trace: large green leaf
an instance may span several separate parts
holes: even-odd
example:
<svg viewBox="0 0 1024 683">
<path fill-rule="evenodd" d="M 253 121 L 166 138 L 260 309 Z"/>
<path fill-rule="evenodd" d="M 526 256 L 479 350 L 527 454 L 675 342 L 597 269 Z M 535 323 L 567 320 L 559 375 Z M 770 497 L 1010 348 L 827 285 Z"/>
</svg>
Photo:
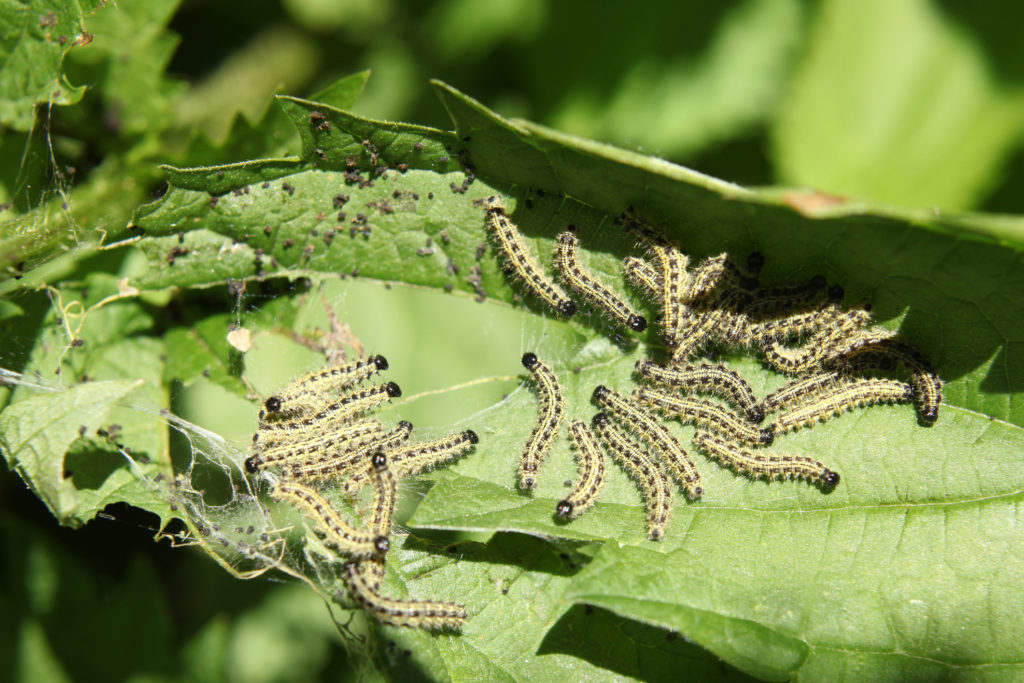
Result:
<svg viewBox="0 0 1024 683">
<path fill-rule="evenodd" d="M 410 533 L 397 539 L 386 586 L 391 593 L 465 601 L 472 616 L 461 637 L 381 629 L 383 639 L 401 642 L 418 669 L 453 679 L 553 677 L 580 666 L 592 676 L 668 677 L 679 670 L 660 658 L 690 658 L 710 677 L 711 661 L 692 646 L 658 645 L 653 670 L 629 664 L 659 638 L 650 626 L 671 628 L 744 672 L 767 678 L 902 678 L 1019 672 L 1019 600 L 1013 590 L 1024 568 L 1014 512 L 1022 486 L 1016 462 L 1023 448 L 1024 304 L 1020 301 L 1022 220 L 892 209 L 789 190 L 748 190 L 651 158 L 563 135 L 526 121 L 506 121 L 447 86 L 437 85 L 456 132 L 366 120 L 312 100 L 280 99 L 303 143 L 300 157 L 168 171 L 171 188 L 161 200 L 138 210 L 136 248 L 147 265 L 120 284 L 146 292 L 174 285 L 186 290 L 175 304 L 166 342 L 182 346 L 152 367 L 196 390 L 215 385 L 212 402 L 178 400 L 177 410 L 196 425 L 170 420 L 188 439 L 173 458 L 180 484 L 174 492 L 149 484 L 173 502 L 195 540 L 237 572 L 276 566 L 332 595 L 340 588 L 336 567 L 293 513 L 256 506 L 261 484 L 241 475 L 244 448 L 210 434 L 219 414 L 242 409 L 240 435 L 255 422 L 255 393 L 265 394 L 321 359 L 315 350 L 332 340 L 387 355 L 406 396 L 381 417 L 411 419 L 424 437 L 470 427 L 482 436 L 474 452 L 432 478 L 428 492 L 406 483 Z M 561 439 L 542 469 L 539 489 L 530 497 L 513 489 L 520 448 L 536 420 L 536 398 L 520 381 L 519 354 L 530 349 L 552 365 L 564 385 L 569 416 L 587 419 L 596 411 L 589 396 L 597 383 L 629 391 L 634 360 L 659 351 L 656 329 L 634 340 L 620 338 L 599 316 L 558 320 L 508 282 L 487 240 L 481 198 L 499 192 L 542 264 L 549 263 L 553 236 L 569 222 L 579 227 L 588 266 L 653 319 L 657 312 L 623 285 L 619 263 L 636 247 L 612 219 L 628 205 L 661 226 L 695 258 L 722 252 L 766 254 L 764 282 L 785 284 L 820 272 L 846 288 L 848 301 L 870 299 L 881 325 L 899 331 L 935 361 L 947 384 L 939 424 L 921 428 L 911 407 L 871 408 L 779 440 L 774 449 L 814 456 L 840 471 L 843 483 L 829 496 L 800 483 L 753 483 L 695 455 L 706 483 L 700 502 L 678 501 L 665 542 L 646 541 L 642 505 L 634 484 L 615 468 L 596 508 L 570 525 L 555 522 L 552 510 L 576 472 L 568 445 Z M 749 357 L 726 356 L 761 396 L 785 382 Z M 631 634 L 618 650 L 572 645 L 578 633 L 600 638 L 613 631 Z M 253 541 L 253 528 L 286 542 L 282 556 Z M 117 324 L 81 334 L 89 346 L 119 336 Z M 30 368 L 66 347 L 66 340 L 41 346 Z M 253 346 L 232 346 L 227 335 L 238 326 L 248 331 Z M 163 334 L 150 318 L 134 333 Z M 295 280 L 282 295 L 275 274 Z M 588 618 L 580 603 L 601 607 Z M 671 426 L 685 442 L 692 431 Z"/>
</svg>

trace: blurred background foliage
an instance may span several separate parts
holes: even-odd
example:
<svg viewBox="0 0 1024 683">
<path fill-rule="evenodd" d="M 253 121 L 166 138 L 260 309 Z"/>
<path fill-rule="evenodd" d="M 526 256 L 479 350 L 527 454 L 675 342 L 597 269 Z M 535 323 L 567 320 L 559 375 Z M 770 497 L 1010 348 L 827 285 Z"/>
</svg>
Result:
<svg viewBox="0 0 1024 683">
<path fill-rule="evenodd" d="M 737 0 L 726 2 L 651 0 L 642 6 L 567 0 L 123 0 L 104 4 L 82 21 L 92 40 L 68 49 L 62 68 L 69 83 L 87 88 L 74 105 L 32 108 L 17 100 L 10 79 L 0 79 L 0 248 L 1 265 L 49 258 L 55 243 L 18 242 L 24 229 L 49 224 L 59 244 L 81 243 L 101 228 L 116 238 L 136 206 L 151 199 L 163 186 L 158 164 L 202 165 L 297 152 L 297 136 L 270 99 L 278 92 L 310 97 L 342 76 L 369 68 L 373 74 L 354 111 L 362 115 L 449 128 L 448 117 L 428 86 L 429 77 L 444 80 L 502 113 L 661 157 L 746 185 L 800 185 L 889 205 L 1024 214 L 1024 5 L 1017 0 Z M 0 677 L 29 680 L 157 680 L 286 680 L 347 678 L 363 673 L 348 666 L 326 606 L 302 587 L 238 582 L 201 556 L 153 545 L 154 521 L 123 508 L 77 532 L 59 529 L 15 475 L 0 474 L 0 601 L 1 659 Z M 132 623 L 140 618 L 165 624 L 162 638 L 134 643 Z M 0 5 L 25 5 L 41 15 L 51 2 L 3 0 Z M 129 653 L 112 677 L 105 652 Z M 0 20 L 4 54 L 11 54 L 12 32 Z"/>
</svg>

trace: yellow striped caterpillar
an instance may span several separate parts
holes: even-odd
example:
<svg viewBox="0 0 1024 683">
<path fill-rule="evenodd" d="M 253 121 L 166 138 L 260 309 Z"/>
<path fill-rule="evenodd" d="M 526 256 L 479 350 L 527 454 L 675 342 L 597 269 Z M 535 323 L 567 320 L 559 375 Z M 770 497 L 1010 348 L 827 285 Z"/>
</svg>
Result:
<svg viewBox="0 0 1024 683">
<path fill-rule="evenodd" d="M 694 499 L 699 498 L 703 492 L 700 473 L 681 446 L 664 425 L 636 404 L 604 386 L 600 385 L 593 391 L 593 399 L 630 428 L 650 443 L 660 455 L 665 465 L 690 497 Z"/>
<path fill-rule="evenodd" d="M 849 379 L 840 384 L 832 391 L 780 415 L 773 424 L 777 433 L 785 433 L 813 424 L 857 407 L 905 402 L 912 400 L 914 391 L 911 385 L 896 380 L 872 378 Z"/>
<path fill-rule="evenodd" d="M 555 261 L 555 265 L 571 289 L 583 295 L 611 316 L 616 321 L 638 332 L 642 332 L 647 326 L 646 319 L 632 311 L 628 305 L 612 291 L 594 277 L 584 270 L 579 257 L 579 240 L 575 234 L 573 225 L 568 230 L 558 235 Z"/>
<path fill-rule="evenodd" d="M 459 456 L 478 442 L 478 435 L 470 429 L 459 433 L 424 442 L 411 443 L 403 446 L 396 445 L 385 449 L 391 471 L 397 479 L 417 474 L 447 462 Z M 353 468 L 349 477 L 343 484 L 345 495 L 352 495 L 362 487 L 370 475 L 370 468 L 367 463 Z"/>
<path fill-rule="evenodd" d="M 662 540 L 670 517 L 673 500 L 673 495 L 669 479 L 660 463 L 648 457 L 644 451 L 615 426 L 606 414 L 599 413 L 593 417 L 592 424 L 615 458 L 638 484 L 642 490 L 646 508 L 648 536 L 652 540 Z"/>
<path fill-rule="evenodd" d="M 267 414 L 282 412 L 290 413 L 302 411 L 302 400 L 305 395 L 322 395 L 328 391 L 344 389 L 363 381 L 378 371 L 388 370 L 389 364 L 383 356 L 377 355 L 366 359 L 361 359 L 345 365 L 336 366 L 307 375 L 266 400 L 265 409 Z"/>
<path fill-rule="evenodd" d="M 663 288 L 660 273 L 644 259 L 628 255 L 623 261 L 623 270 L 625 277 L 642 291 L 660 302 L 663 298 Z"/>
<path fill-rule="evenodd" d="M 361 414 L 378 407 L 392 398 L 400 396 L 402 392 L 396 383 L 390 382 L 347 395 L 319 408 L 315 414 L 286 419 L 261 421 L 254 436 L 254 445 L 262 450 L 272 444 L 280 443 L 296 436 L 304 439 L 313 436 L 325 435 Z"/>
<path fill-rule="evenodd" d="M 270 495 L 299 509 L 316 522 L 317 529 L 321 534 L 327 544 L 352 557 L 366 557 L 387 553 L 390 544 L 386 532 L 380 533 L 376 531 L 357 529 L 342 518 L 326 499 L 313 489 L 300 483 L 289 481 L 281 481 L 271 490 Z"/>
<path fill-rule="evenodd" d="M 297 444 L 286 443 L 282 445 L 261 448 L 252 456 L 245 461 L 245 467 L 248 472 L 253 473 L 270 466 L 291 464 L 296 462 L 322 459 L 331 454 L 344 453 L 361 447 L 379 437 L 383 434 L 383 425 L 377 420 L 364 420 L 340 427 L 324 436 L 316 436 L 309 440 L 302 441 Z"/>
<path fill-rule="evenodd" d="M 496 237 L 507 263 L 532 293 L 566 317 L 572 316 L 577 310 L 576 304 L 555 284 L 543 274 L 535 260 L 528 250 L 518 230 L 508 217 L 504 205 L 498 196 L 492 196 L 484 200 L 488 225 Z"/>
<path fill-rule="evenodd" d="M 939 408 L 942 400 L 942 382 L 930 363 L 921 353 L 899 338 L 891 337 L 872 344 L 862 346 L 855 350 L 849 358 L 855 361 L 862 357 L 877 355 L 900 362 L 911 374 L 911 383 L 913 387 L 919 420 L 925 424 L 932 424 L 937 420 Z"/>
<path fill-rule="evenodd" d="M 383 623 L 390 625 L 433 630 L 446 629 L 459 629 L 468 618 L 464 606 L 447 602 L 411 600 L 399 600 L 382 596 L 379 591 L 379 580 L 368 580 L 365 572 L 360 570 L 360 563 L 350 561 L 343 566 L 343 573 L 353 596 L 370 614 Z"/>
<path fill-rule="evenodd" d="M 379 551 L 383 554 L 390 547 L 386 539 L 390 535 L 397 497 L 397 485 L 396 478 L 388 467 L 388 459 L 384 452 L 380 450 L 371 456 L 371 461 L 374 494 L 373 499 L 373 513 L 371 525 L 378 538 L 385 538 L 384 550 Z"/>
<path fill-rule="evenodd" d="M 803 456 L 754 451 L 711 433 L 698 430 L 694 437 L 694 444 L 712 458 L 733 469 L 753 477 L 762 477 L 770 481 L 781 479 L 803 479 L 816 484 L 826 491 L 834 489 L 840 479 L 839 474 L 813 459 Z"/>
<path fill-rule="evenodd" d="M 566 498 L 556 504 L 556 513 L 558 517 L 569 520 L 578 518 L 595 503 L 605 483 L 605 471 L 603 454 L 592 432 L 582 421 L 576 420 L 571 423 L 569 428 L 570 436 L 575 448 L 579 472 L 579 478 L 574 488 Z"/>
<path fill-rule="evenodd" d="M 522 489 L 533 489 L 536 485 L 537 472 L 558 432 L 564 413 L 564 401 L 557 378 L 551 370 L 540 361 L 534 353 L 528 352 L 522 356 L 521 361 L 524 367 L 531 372 L 537 385 L 540 401 L 540 416 L 538 424 L 531 433 L 521 457 L 519 472 L 519 481 Z"/>
<path fill-rule="evenodd" d="M 371 456 L 376 452 L 382 450 L 386 452 L 395 448 L 410 437 L 413 425 L 406 421 L 401 421 L 394 429 L 358 449 L 333 453 L 324 458 L 287 466 L 283 471 L 288 478 L 310 481 L 333 478 L 365 469 L 369 473 Z"/>
<path fill-rule="evenodd" d="M 642 377 L 660 385 L 680 389 L 692 393 L 703 393 L 718 396 L 730 402 L 736 407 L 743 411 L 747 419 L 753 423 L 762 422 L 764 415 L 749 384 L 735 371 L 722 364 L 712 365 L 705 364 L 676 367 L 668 367 L 656 364 L 646 359 L 640 359 L 635 366 L 635 371 Z"/>
<path fill-rule="evenodd" d="M 746 443 L 761 445 L 769 445 L 775 440 L 772 428 L 762 429 L 751 424 L 719 405 L 704 400 L 675 396 L 652 388 L 640 387 L 634 393 L 634 397 L 640 401 L 678 418 L 685 423 L 691 423 L 711 429 Z"/>
</svg>

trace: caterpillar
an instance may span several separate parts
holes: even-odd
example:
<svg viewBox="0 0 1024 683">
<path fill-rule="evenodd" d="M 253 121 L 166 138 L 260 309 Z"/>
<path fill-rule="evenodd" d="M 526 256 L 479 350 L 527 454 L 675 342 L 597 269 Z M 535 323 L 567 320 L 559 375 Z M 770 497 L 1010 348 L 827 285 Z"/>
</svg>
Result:
<svg viewBox="0 0 1024 683">
<path fill-rule="evenodd" d="M 688 310 L 684 304 L 681 296 L 689 281 L 688 268 L 688 257 L 668 242 L 659 234 L 629 211 L 620 216 L 619 221 L 629 229 L 658 261 L 660 268 L 657 279 L 660 283 L 661 294 L 659 298 L 663 305 L 662 326 L 662 340 L 668 348 L 675 348 L 680 342 L 681 329 L 688 315 Z"/>
<path fill-rule="evenodd" d="M 774 423 L 775 433 L 784 433 L 822 421 L 856 407 L 864 407 L 872 405 L 906 402 L 912 400 L 914 393 L 913 386 L 897 380 L 873 378 L 861 378 L 844 381 L 832 391 L 780 415 Z"/>
<path fill-rule="evenodd" d="M 592 425 L 611 452 L 613 456 L 639 485 L 643 493 L 646 509 L 648 537 L 652 540 L 662 540 L 671 514 L 673 495 L 669 479 L 660 463 L 648 457 L 638 446 L 613 424 L 610 418 L 604 413 L 599 413 L 592 419 Z"/>
<path fill-rule="evenodd" d="M 942 382 L 928 360 L 918 351 L 897 337 L 890 337 L 870 345 L 863 345 L 854 351 L 853 360 L 869 355 L 880 355 L 884 358 L 892 359 L 902 364 L 911 374 L 911 384 L 914 390 L 916 407 L 920 421 L 926 424 L 932 424 L 937 420 L 939 408 L 942 400 Z"/>
<path fill-rule="evenodd" d="M 370 458 L 373 481 L 373 513 L 371 525 L 378 538 L 383 538 L 383 549 L 378 547 L 380 554 L 386 552 L 389 546 L 387 538 L 390 534 L 395 509 L 397 494 L 397 484 L 395 476 L 388 467 L 388 458 L 382 450 L 378 450 Z"/>
<path fill-rule="evenodd" d="M 389 544 L 386 532 L 382 534 L 375 531 L 366 531 L 355 528 L 339 515 L 326 499 L 313 489 L 297 482 L 281 481 L 270 491 L 271 497 L 289 504 L 301 510 L 315 521 L 318 529 L 327 544 L 352 557 L 367 557 L 388 552 Z"/>
<path fill-rule="evenodd" d="M 531 372 L 537 385 L 540 398 L 540 419 L 530 436 L 521 457 L 519 471 L 519 481 L 522 489 L 531 489 L 536 486 L 537 472 L 557 434 L 564 414 L 564 401 L 557 378 L 551 370 L 540 361 L 534 353 L 528 352 L 521 357 L 522 365 Z"/>
<path fill-rule="evenodd" d="M 700 473 L 677 441 L 663 424 L 651 415 L 631 401 L 600 384 L 593 392 L 593 399 L 649 442 L 661 456 L 666 466 L 691 499 L 700 498 L 703 492 Z"/>
<path fill-rule="evenodd" d="M 763 412 L 768 413 L 778 411 L 800 402 L 806 397 L 811 396 L 824 389 L 832 387 L 862 371 L 877 369 L 892 369 L 894 365 L 887 362 L 887 358 L 866 353 L 853 358 L 841 357 L 829 364 L 830 369 L 815 372 L 797 379 L 766 396 L 761 405 Z"/>
<path fill-rule="evenodd" d="M 270 443 L 279 443 L 294 436 L 299 436 L 303 438 L 325 435 L 358 415 L 378 407 L 392 398 L 401 396 L 401 390 L 395 382 L 387 382 L 352 394 L 348 394 L 337 400 L 320 407 L 315 414 L 280 420 L 262 422 L 258 427 L 253 443 L 264 449 Z"/>
<path fill-rule="evenodd" d="M 579 471 L 579 479 L 571 493 L 556 504 L 556 513 L 558 517 L 569 520 L 578 518 L 595 503 L 605 483 L 605 474 L 604 457 L 594 435 L 583 421 L 576 420 L 571 423 L 569 429 L 570 436 L 575 448 Z"/>
<path fill-rule="evenodd" d="M 478 442 L 478 435 L 470 429 L 460 433 L 446 436 L 430 441 L 407 444 L 403 446 L 395 446 L 385 450 L 391 471 L 396 478 L 400 479 L 404 477 L 414 475 L 456 458 Z M 370 476 L 370 469 L 368 464 L 354 469 L 343 485 L 345 494 L 350 495 L 358 491 Z"/>
<path fill-rule="evenodd" d="M 623 261 L 623 271 L 626 278 L 644 292 L 660 302 L 663 297 L 663 288 L 660 273 L 645 260 L 634 256 L 628 256 Z"/>
<path fill-rule="evenodd" d="M 322 394 L 327 391 L 344 389 L 363 381 L 378 371 L 388 370 L 389 363 L 382 355 L 376 355 L 366 359 L 361 359 L 345 365 L 336 366 L 310 374 L 293 383 L 282 391 L 268 398 L 264 405 L 267 414 L 283 412 L 301 412 L 301 400 L 305 394 Z M 297 403 L 298 407 L 292 406 Z"/>
<path fill-rule="evenodd" d="M 721 406 L 704 400 L 674 396 L 658 390 L 642 387 L 634 391 L 634 397 L 640 401 L 679 418 L 684 422 L 709 428 L 746 443 L 761 445 L 770 445 L 774 439 L 773 428 L 762 429 L 752 425 Z"/>
<path fill-rule="evenodd" d="M 759 423 L 764 419 L 764 413 L 758 403 L 749 384 L 735 371 L 722 364 L 712 365 L 704 364 L 679 367 L 666 367 L 641 358 L 635 365 L 635 372 L 642 377 L 660 385 L 684 390 L 689 392 L 711 394 L 725 399 L 741 410 L 750 422 Z"/>
<path fill-rule="evenodd" d="M 621 298 L 584 270 L 579 257 L 579 240 L 575 234 L 573 225 L 568 230 L 558 235 L 555 261 L 555 265 L 571 289 L 583 295 L 610 315 L 613 319 L 639 333 L 646 329 L 647 323 L 645 318 L 635 313 Z"/>
<path fill-rule="evenodd" d="M 379 580 L 373 582 L 369 581 L 360 569 L 360 563 L 350 561 L 343 566 L 343 574 L 354 598 L 370 613 L 381 622 L 389 625 L 432 630 L 449 629 L 459 629 L 468 618 L 463 605 L 439 601 L 399 600 L 382 596 L 379 591 Z"/>
<path fill-rule="evenodd" d="M 839 474 L 813 459 L 803 456 L 753 451 L 708 432 L 698 430 L 694 437 L 694 444 L 712 458 L 733 469 L 753 477 L 762 477 L 770 481 L 781 479 L 803 479 L 817 484 L 826 490 L 833 490 L 840 480 Z"/>
<path fill-rule="evenodd" d="M 304 463 L 291 465 L 284 470 L 287 477 L 309 481 L 327 479 L 365 470 L 368 476 L 372 454 L 378 451 L 388 452 L 399 445 L 410 437 L 414 425 L 406 421 L 401 421 L 392 430 L 360 449 L 337 453 L 325 458 Z"/>
<path fill-rule="evenodd" d="M 268 447 L 261 448 L 244 462 L 246 470 L 251 473 L 270 466 L 287 464 L 300 461 L 314 460 L 326 457 L 328 453 L 342 453 L 357 449 L 379 437 L 383 432 L 383 425 L 377 420 L 364 420 L 340 427 L 336 431 L 295 444 L 287 443 L 283 445 Z"/>
<path fill-rule="evenodd" d="M 529 252 L 518 230 L 508 217 L 504 205 L 499 196 L 491 196 L 484 201 L 488 225 L 495 235 L 508 264 L 522 280 L 531 292 L 564 316 L 571 317 L 577 310 L 576 303 L 569 298 L 562 289 L 552 282 L 543 274 L 535 260 Z"/>
<path fill-rule="evenodd" d="M 748 291 L 757 285 L 753 280 L 742 273 L 731 260 L 726 252 L 706 260 L 694 269 L 690 276 L 686 290 L 682 294 L 684 302 L 691 305 L 698 302 L 714 298 L 713 293 L 721 294 L 726 291 Z"/>
<path fill-rule="evenodd" d="M 870 305 L 859 309 L 855 309 L 832 316 L 822 321 L 820 328 L 812 335 L 804 346 L 792 349 L 783 346 L 778 342 L 767 343 L 764 347 L 765 359 L 771 367 L 788 374 L 801 374 L 817 368 L 829 359 L 845 355 L 857 348 L 896 336 L 891 332 L 860 329 L 870 322 Z"/>
</svg>

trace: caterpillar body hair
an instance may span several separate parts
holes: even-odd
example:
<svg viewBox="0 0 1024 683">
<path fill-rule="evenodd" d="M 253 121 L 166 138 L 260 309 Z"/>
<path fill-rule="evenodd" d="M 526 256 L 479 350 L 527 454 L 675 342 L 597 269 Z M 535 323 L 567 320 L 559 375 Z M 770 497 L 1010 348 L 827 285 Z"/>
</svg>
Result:
<svg viewBox="0 0 1024 683">
<path fill-rule="evenodd" d="M 389 545 L 388 537 L 391 531 L 397 496 L 397 485 L 396 478 L 388 466 L 388 458 L 383 450 L 379 450 L 371 456 L 371 474 L 373 482 L 373 512 L 371 520 L 371 526 L 378 539 L 380 555 L 388 551 Z"/>
<path fill-rule="evenodd" d="M 830 391 L 791 410 L 782 414 L 776 419 L 774 426 L 777 433 L 784 433 L 825 420 L 857 407 L 864 407 L 872 405 L 908 402 L 913 399 L 914 391 L 913 386 L 897 380 L 874 378 L 859 378 L 845 381 Z"/>
<path fill-rule="evenodd" d="M 648 457 L 642 449 L 613 424 L 610 418 L 605 413 L 598 413 L 592 420 L 593 427 L 610 450 L 613 456 L 642 489 L 646 510 L 648 537 L 652 540 L 662 540 L 671 514 L 673 499 L 672 487 L 666 472 L 660 463 Z"/>
<path fill-rule="evenodd" d="M 394 397 L 401 396 L 401 390 L 395 382 L 389 382 L 346 395 L 332 402 L 318 405 L 316 412 L 289 419 L 262 422 L 258 427 L 253 442 L 262 447 L 266 442 L 279 443 L 296 435 L 304 437 L 325 435 L 364 413 L 379 407 Z"/>
<path fill-rule="evenodd" d="M 863 345 L 854 350 L 850 356 L 841 357 L 855 362 L 859 359 L 871 356 L 879 356 L 883 359 L 893 360 L 902 365 L 911 373 L 910 383 L 914 390 L 916 404 L 919 420 L 926 425 L 932 424 L 937 420 L 939 408 L 942 401 L 942 381 L 927 358 L 916 349 L 897 336 L 893 336 L 867 345 Z"/>
<path fill-rule="evenodd" d="M 838 306 L 831 304 L 815 310 L 795 312 L 780 318 L 749 320 L 747 328 L 747 336 L 754 340 L 761 340 L 762 346 L 771 343 L 779 343 L 789 339 L 817 333 L 824 329 L 832 319 L 841 314 Z"/>
<path fill-rule="evenodd" d="M 411 443 L 404 445 L 396 445 L 384 451 L 387 456 L 390 470 L 395 478 L 399 479 L 417 474 L 446 463 L 458 457 L 478 442 L 478 435 L 470 429 L 460 433 L 448 435 L 430 441 Z M 364 486 L 370 475 L 370 467 L 366 465 L 354 469 L 343 485 L 345 494 L 352 495 Z"/>
<path fill-rule="evenodd" d="M 722 406 L 703 400 L 672 395 L 656 389 L 641 387 L 634 392 L 634 397 L 640 401 L 678 418 L 683 422 L 693 424 L 710 429 L 746 443 L 758 445 L 770 445 L 774 439 L 774 432 L 772 428 L 762 429 L 739 417 Z"/>
<path fill-rule="evenodd" d="M 576 519 L 593 506 L 605 484 L 605 473 L 604 458 L 596 438 L 584 422 L 577 420 L 570 423 L 569 432 L 575 449 L 579 472 L 579 478 L 574 488 L 566 498 L 556 504 L 556 513 L 558 517 L 569 520 Z"/>
<path fill-rule="evenodd" d="M 414 425 L 406 421 L 401 421 L 393 429 L 358 449 L 340 453 L 318 460 L 291 465 L 283 470 L 288 478 L 312 481 L 335 478 L 364 471 L 369 475 L 370 462 L 374 453 L 381 450 L 386 452 L 407 440 L 411 434 Z"/>
<path fill-rule="evenodd" d="M 387 370 L 389 366 L 388 362 L 381 354 L 342 365 L 337 365 L 305 376 L 266 400 L 264 406 L 267 414 L 292 412 L 294 402 L 305 394 L 323 394 L 329 391 L 345 389 L 361 382 L 379 371 Z"/>
<path fill-rule="evenodd" d="M 755 320 L 792 314 L 809 307 L 819 307 L 822 301 L 827 284 L 825 277 L 818 274 L 806 282 L 798 285 L 766 288 L 761 288 L 752 293 L 752 298 L 744 308 L 744 312 L 751 318 Z"/>
<path fill-rule="evenodd" d="M 764 419 L 764 413 L 759 405 L 749 384 L 735 371 L 722 364 L 710 365 L 706 364 L 671 367 L 662 366 L 642 358 L 635 364 L 635 370 L 641 377 L 663 386 L 681 389 L 690 393 L 701 393 L 715 395 L 728 401 L 743 412 L 749 422 L 758 423 Z"/>
<path fill-rule="evenodd" d="M 593 392 L 593 399 L 610 413 L 651 444 L 661 457 L 663 463 L 691 499 L 699 498 L 703 492 L 700 473 L 685 451 L 668 429 L 653 416 L 637 404 L 600 384 Z"/>
<path fill-rule="evenodd" d="M 521 489 L 535 489 L 537 473 L 559 430 L 564 414 L 564 399 L 557 378 L 554 373 L 531 352 L 526 352 L 522 358 L 522 364 L 532 374 L 537 387 L 540 399 L 539 421 L 528 439 L 521 457 L 518 476 Z"/>
<path fill-rule="evenodd" d="M 627 280 L 632 283 L 639 289 L 659 302 L 663 299 L 663 286 L 660 273 L 644 259 L 633 256 L 626 256 L 623 261 L 623 272 Z"/>
<path fill-rule="evenodd" d="M 782 479 L 802 479 L 818 485 L 826 491 L 834 489 L 840 480 L 839 474 L 810 457 L 751 450 L 712 433 L 698 430 L 694 437 L 694 444 L 713 459 L 737 471 L 755 478 L 764 478 L 770 481 Z"/>
<path fill-rule="evenodd" d="M 297 482 L 289 481 L 279 481 L 270 492 L 271 497 L 296 507 L 315 521 L 317 530 L 327 544 L 351 557 L 366 557 L 386 553 L 389 548 L 387 534 L 380 534 L 372 530 L 358 529 L 345 520 L 331 505 L 327 500 L 312 488 Z"/>
<path fill-rule="evenodd" d="M 637 314 L 617 295 L 584 269 L 579 256 L 579 239 L 571 229 L 559 234 L 557 238 L 555 265 L 570 288 L 584 296 L 611 316 L 615 321 L 637 332 L 642 332 L 648 324 L 644 317 Z"/>
<path fill-rule="evenodd" d="M 782 410 L 798 403 L 806 398 L 837 385 L 846 380 L 854 377 L 861 372 L 879 370 L 891 370 L 895 368 L 895 363 L 880 354 L 866 353 L 861 356 L 851 357 L 840 357 L 827 364 L 827 369 L 816 371 L 798 378 L 768 395 L 761 403 L 761 409 L 766 414 Z"/>
<path fill-rule="evenodd" d="M 575 302 L 571 300 L 561 288 L 544 275 L 536 261 L 528 249 L 518 229 L 507 216 L 504 204 L 499 196 L 490 196 L 484 202 L 489 227 L 494 234 L 508 264 L 522 280 L 524 284 L 533 294 L 556 310 L 561 315 L 570 317 L 578 310 Z"/>
<path fill-rule="evenodd" d="M 325 435 L 295 444 L 274 445 L 264 441 L 252 456 L 245 461 L 245 467 L 248 472 L 254 473 L 266 467 L 321 460 L 334 453 L 343 453 L 358 449 L 383 435 L 383 425 L 377 420 L 364 420 L 340 427 Z"/>
<path fill-rule="evenodd" d="M 709 258 L 693 269 L 688 282 L 688 286 L 683 295 L 683 301 L 690 305 L 703 301 L 712 299 L 723 292 L 728 291 L 749 293 L 752 288 L 756 287 L 756 283 L 742 273 L 731 260 L 726 252 Z"/>
<path fill-rule="evenodd" d="M 344 565 L 343 572 L 348 586 L 353 596 L 367 612 L 383 623 L 394 626 L 435 630 L 448 629 L 452 630 L 460 629 L 467 619 L 467 614 L 463 605 L 448 602 L 413 600 L 400 600 L 383 596 L 379 593 L 379 587 L 360 570 L 359 563 L 350 561 Z"/>
</svg>

